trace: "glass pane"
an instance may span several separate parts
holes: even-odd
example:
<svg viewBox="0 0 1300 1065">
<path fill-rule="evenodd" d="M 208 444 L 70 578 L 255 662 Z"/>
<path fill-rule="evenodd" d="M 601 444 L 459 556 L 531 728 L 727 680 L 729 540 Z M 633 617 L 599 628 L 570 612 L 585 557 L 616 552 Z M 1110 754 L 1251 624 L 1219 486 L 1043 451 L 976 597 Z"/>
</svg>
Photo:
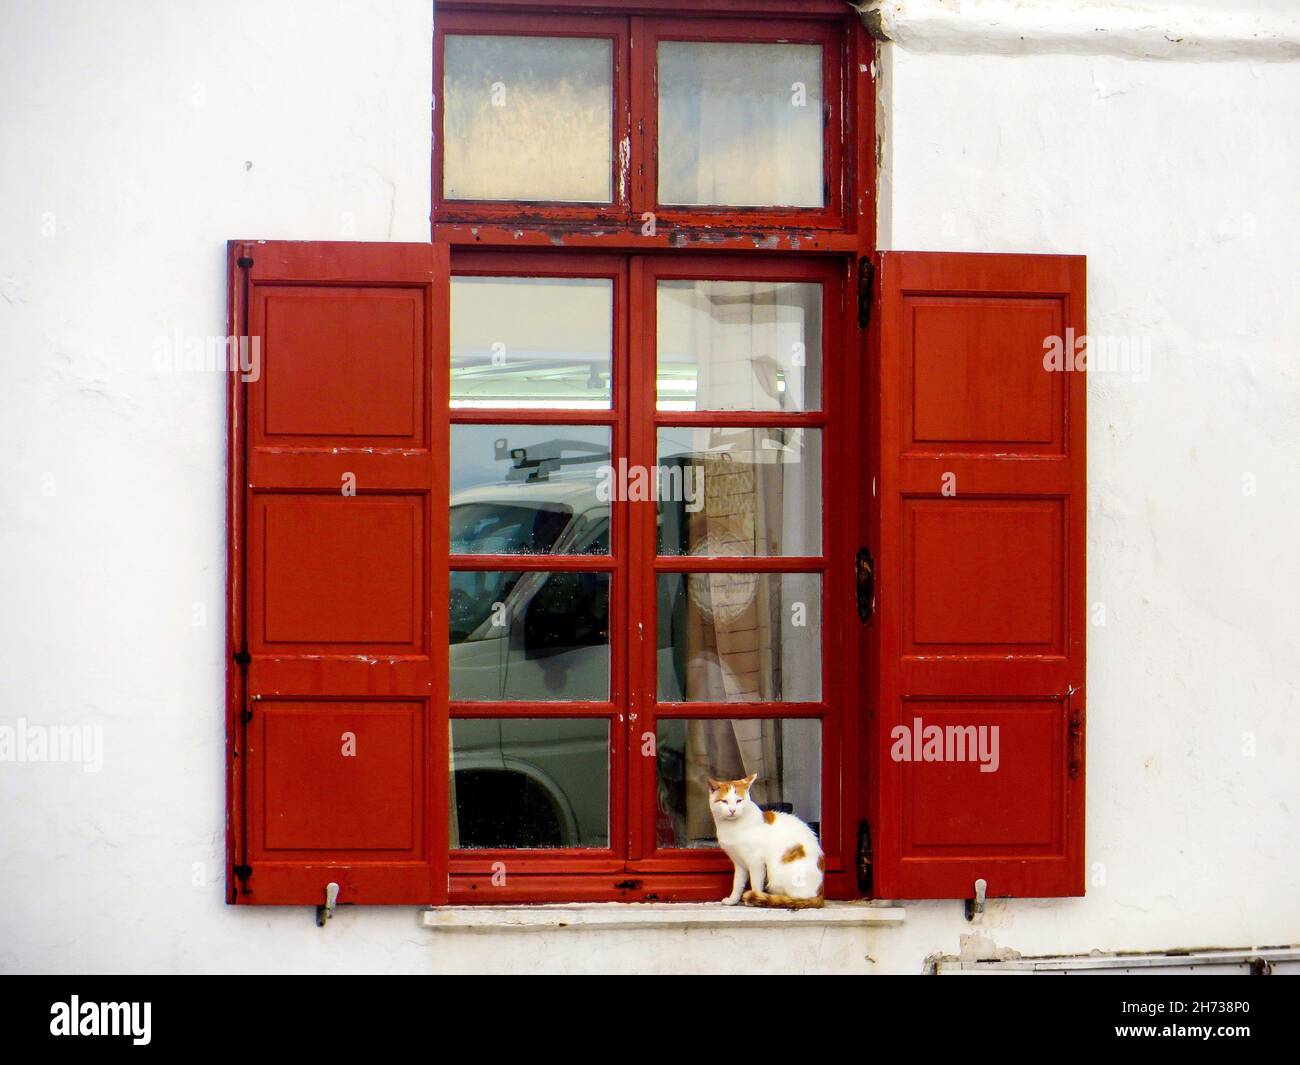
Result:
<svg viewBox="0 0 1300 1065">
<path fill-rule="evenodd" d="M 551 408 L 558 406 L 607 410 L 611 404 L 613 281 L 607 278 L 456 277 L 451 280 L 451 406 L 458 407 Z"/>
<path fill-rule="evenodd" d="M 451 430 L 450 550 L 452 554 L 609 554 L 609 494 L 598 491 L 610 462 L 610 428 L 590 426 L 454 425 Z"/>
<path fill-rule="evenodd" d="M 609 728 L 607 719 L 495 719 L 452 719 L 451 724 L 450 844 L 452 848 L 605 848 L 609 846 Z"/>
<path fill-rule="evenodd" d="M 658 576 L 658 699 L 663 702 L 733 701 L 738 702 L 773 701 L 812 702 L 821 698 L 821 579 L 819 574 L 667 573 Z"/>
<path fill-rule="evenodd" d="M 661 811 L 659 845 L 673 847 L 709 847 L 717 845 L 706 780 L 738 780 L 755 773 L 759 776 L 749 795 L 762 809 L 795 814 L 820 835 L 821 805 L 821 725 L 817 719 L 660 719 L 657 724 L 657 773 L 659 806 Z"/>
<path fill-rule="evenodd" d="M 822 548 L 821 430 L 778 428 L 677 427 L 658 429 L 659 501 L 659 553 L 663 555 L 746 556 L 819 555 Z"/>
<path fill-rule="evenodd" d="M 823 173 L 822 48 L 814 44 L 750 43 L 707 43 L 664 41 L 658 47 L 659 138 L 659 200 L 660 204 L 819 207 L 824 206 Z"/>
<path fill-rule="evenodd" d="M 450 575 L 450 698 L 465 701 L 522 700 L 607 701 L 610 681 L 609 606 L 610 574 L 586 572 L 534 572 L 452 571 Z"/>
<path fill-rule="evenodd" d="M 611 202 L 612 181 L 613 42 L 609 39 L 450 35 L 445 38 L 443 108 L 444 197 L 448 199 Z"/>
<path fill-rule="evenodd" d="M 821 408 L 822 324 L 822 290 L 820 284 L 768 281 L 660 280 L 657 289 L 657 405 L 660 410 L 720 410 L 809 411 Z"/>
</svg>

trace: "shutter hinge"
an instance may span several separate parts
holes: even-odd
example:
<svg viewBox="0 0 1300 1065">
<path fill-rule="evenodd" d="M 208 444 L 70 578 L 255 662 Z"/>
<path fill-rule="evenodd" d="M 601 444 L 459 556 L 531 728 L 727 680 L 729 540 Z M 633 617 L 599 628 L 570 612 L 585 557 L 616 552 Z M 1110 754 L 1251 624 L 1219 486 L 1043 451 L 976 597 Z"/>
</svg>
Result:
<svg viewBox="0 0 1300 1065">
<path fill-rule="evenodd" d="M 873 889 L 873 853 L 870 824 L 866 819 L 862 819 L 858 825 L 857 860 L 857 866 L 856 870 L 858 891 L 862 896 L 870 897 Z"/>
<path fill-rule="evenodd" d="M 316 923 L 318 927 L 325 927 L 326 923 L 334 916 L 341 885 L 336 882 L 331 882 L 326 885 L 324 893 L 325 897 L 324 904 L 316 906 Z"/>
<path fill-rule="evenodd" d="M 860 257 L 858 265 L 858 323 L 860 328 L 865 329 L 870 325 L 874 293 L 875 266 L 868 257 Z"/>
<path fill-rule="evenodd" d="M 251 660 L 251 656 L 246 642 L 242 642 L 239 650 L 233 653 L 232 658 L 239 667 L 246 678 Z M 246 704 L 241 716 L 242 723 L 246 724 L 252 719 L 251 699 Z"/>
<path fill-rule="evenodd" d="M 860 547 L 855 556 L 855 590 L 858 616 L 863 623 L 870 621 L 874 613 L 875 597 L 875 560 L 867 547 Z"/>
<path fill-rule="evenodd" d="M 1078 779 L 1082 766 L 1083 715 L 1081 709 L 1075 709 L 1070 713 L 1069 722 L 1070 754 L 1069 758 L 1068 771 L 1070 779 Z"/>
<path fill-rule="evenodd" d="M 233 866 L 233 872 L 235 876 L 241 883 L 241 889 L 243 894 L 249 894 L 247 882 L 251 877 L 253 871 L 251 865 L 244 864 Z"/>
<path fill-rule="evenodd" d="M 240 257 L 235 261 L 239 267 L 246 270 L 250 268 L 254 265 L 254 259 L 250 256 L 245 255 Z"/>
</svg>

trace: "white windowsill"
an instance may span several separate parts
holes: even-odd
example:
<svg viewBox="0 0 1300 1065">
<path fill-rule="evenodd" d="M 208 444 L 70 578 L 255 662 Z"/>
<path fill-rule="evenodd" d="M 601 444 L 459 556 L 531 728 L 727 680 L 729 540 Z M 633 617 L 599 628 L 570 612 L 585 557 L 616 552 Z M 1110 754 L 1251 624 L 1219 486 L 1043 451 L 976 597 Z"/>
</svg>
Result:
<svg viewBox="0 0 1300 1065">
<path fill-rule="evenodd" d="M 824 908 L 792 910 L 743 906 L 725 906 L 720 903 L 628 903 L 623 902 L 497 906 L 488 905 L 435 907 L 422 912 L 422 926 L 438 930 L 479 932 L 573 928 L 592 929 L 714 927 L 768 927 L 797 925 L 807 927 L 899 925 L 905 920 L 904 908 L 864 902 L 830 902 Z"/>
</svg>

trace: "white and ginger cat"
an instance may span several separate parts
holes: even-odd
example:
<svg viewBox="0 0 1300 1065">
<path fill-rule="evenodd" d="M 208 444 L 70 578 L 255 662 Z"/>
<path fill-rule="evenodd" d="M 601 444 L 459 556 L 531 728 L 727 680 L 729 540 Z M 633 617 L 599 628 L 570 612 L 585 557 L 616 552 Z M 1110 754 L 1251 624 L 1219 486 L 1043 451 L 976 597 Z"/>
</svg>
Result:
<svg viewBox="0 0 1300 1065">
<path fill-rule="evenodd" d="M 733 906 L 739 902 L 761 906 L 799 908 L 824 906 L 824 857 L 816 835 L 805 823 L 791 814 L 763 811 L 749 798 L 749 791 L 757 778 L 756 773 L 740 780 L 727 781 L 707 780 L 710 796 L 710 805 L 720 845 L 735 865 L 732 892 L 722 903 Z"/>
</svg>

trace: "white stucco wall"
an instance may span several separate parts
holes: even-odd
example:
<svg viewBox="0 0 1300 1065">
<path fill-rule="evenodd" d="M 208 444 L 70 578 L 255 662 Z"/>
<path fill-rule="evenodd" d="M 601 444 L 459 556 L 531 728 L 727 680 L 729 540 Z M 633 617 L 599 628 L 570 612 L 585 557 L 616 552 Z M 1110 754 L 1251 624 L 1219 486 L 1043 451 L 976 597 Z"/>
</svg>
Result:
<svg viewBox="0 0 1300 1065">
<path fill-rule="evenodd" d="M 345 910 L 322 932 L 306 910 L 223 906 L 224 381 L 217 373 L 158 373 L 153 364 L 157 338 L 225 333 L 224 241 L 230 237 L 427 240 L 431 15 L 425 0 L 125 1 L 0 0 L 0 420 L 7 491 L 0 496 L 0 721 L 102 727 L 103 766 L 0 764 L 0 843 L 7 902 L 0 910 L 0 971 L 429 971 L 471 968 L 709 968 L 719 951 L 741 951 L 755 967 L 919 972 L 927 954 L 998 948 L 1031 953 L 1300 943 L 1300 757 L 1297 502 L 1300 498 L 1300 189 L 1300 66 L 1283 47 L 1204 46 L 1225 24 L 1212 22 L 1190 60 L 1068 37 L 1045 52 L 1004 39 L 982 55 L 980 35 L 926 34 L 882 49 L 882 248 L 1084 252 L 1089 256 L 1090 331 L 1151 338 L 1150 381 L 1096 374 L 1090 383 L 1090 602 L 1105 605 L 1105 624 L 1089 632 L 1089 895 L 1085 900 L 997 902 L 972 926 L 955 903 L 908 904 L 903 926 L 827 934 L 752 931 L 432 933 L 411 908 Z M 1277 27 L 1276 4 L 1236 7 Z"/>
</svg>

